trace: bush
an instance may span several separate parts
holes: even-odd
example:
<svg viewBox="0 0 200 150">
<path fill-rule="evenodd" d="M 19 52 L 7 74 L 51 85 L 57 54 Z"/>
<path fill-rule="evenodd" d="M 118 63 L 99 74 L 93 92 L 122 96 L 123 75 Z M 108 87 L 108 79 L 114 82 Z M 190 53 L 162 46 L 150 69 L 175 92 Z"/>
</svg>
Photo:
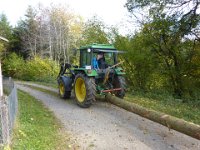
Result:
<svg viewBox="0 0 200 150">
<path fill-rule="evenodd" d="M 5 76 L 10 76 L 15 78 L 19 78 L 23 75 L 25 63 L 22 57 L 20 57 L 16 54 L 15 53 L 11 53 L 10 55 L 6 57 L 3 61 L 2 68 L 4 77 Z"/>
<path fill-rule="evenodd" d="M 55 81 L 58 74 L 59 68 L 58 64 L 55 61 L 47 59 L 43 59 L 37 56 L 34 58 L 30 60 L 25 61 L 22 57 L 19 56 L 14 53 L 11 53 L 3 62 L 3 74 L 7 76 L 11 76 L 11 77 L 23 80 L 32 81 L 39 81 L 48 82 Z"/>
</svg>

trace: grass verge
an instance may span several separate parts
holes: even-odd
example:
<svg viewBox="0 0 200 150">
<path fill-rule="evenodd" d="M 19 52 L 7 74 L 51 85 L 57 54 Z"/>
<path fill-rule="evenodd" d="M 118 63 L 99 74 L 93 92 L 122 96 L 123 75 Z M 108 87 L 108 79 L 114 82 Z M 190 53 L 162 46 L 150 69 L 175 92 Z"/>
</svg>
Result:
<svg viewBox="0 0 200 150">
<path fill-rule="evenodd" d="M 199 106 L 196 106 L 192 104 L 184 103 L 182 101 L 172 98 L 168 97 L 156 99 L 154 98 L 149 98 L 139 95 L 135 95 L 127 94 L 126 98 L 125 96 L 125 100 L 126 100 L 147 108 L 165 113 L 175 117 L 183 119 L 200 125 L 200 110 Z"/>
<path fill-rule="evenodd" d="M 65 132 L 63 132 L 62 126 L 60 122 L 56 119 L 52 112 L 47 109 L 42 103 L 30 95 L 19 90 L 18 92 L 19 108 L 19 116 L 18 118 L 16 127 L 14 131 L 12 149 L 16 150 L 20 150 L 24 149 L 29 150 L 59 150 L 66 149 L 67 145 L 66 141 L 68 141 L 68 138 Z"/>
</svg>

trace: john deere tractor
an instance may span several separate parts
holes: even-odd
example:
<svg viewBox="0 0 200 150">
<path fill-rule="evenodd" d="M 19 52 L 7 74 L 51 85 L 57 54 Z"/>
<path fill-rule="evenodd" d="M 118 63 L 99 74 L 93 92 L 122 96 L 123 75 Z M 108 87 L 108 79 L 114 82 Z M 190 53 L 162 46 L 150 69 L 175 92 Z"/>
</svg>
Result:
<svg viewBox="0 0 200 150">
<path fill-rule="evenodd" d="M 123 62 L 118 62 L 117 55 L 122 52 L 115 49 L 114 45 L 102 44 L 94 44 L 85 46 L 79 48 L 80 54 L 80 61 L 79 66 L 74 66 L 68 63 L 61 65 L 60 72 L 57 79 L 59 87 L 59 93 L 61 97 L 65 99 L 70 98 L 72 90 L 74 89 L 75 99 L 77 104 L 81 107 L 85 108 L 90 107 L 95 100 L 95 94 L 105 94 L 109 92 L 113 94 L 118 97 L 123 98 L 125 95 L 125 80 L 123 76 L 125 74 L 122 68 L 118 66 Z"/>
</svg>

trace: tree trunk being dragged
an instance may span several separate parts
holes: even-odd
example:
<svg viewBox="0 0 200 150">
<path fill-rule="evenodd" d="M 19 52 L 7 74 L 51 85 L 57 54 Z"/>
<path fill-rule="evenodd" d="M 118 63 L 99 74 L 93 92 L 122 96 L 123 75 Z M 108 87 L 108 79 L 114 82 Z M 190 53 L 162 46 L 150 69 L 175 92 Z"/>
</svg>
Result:
<svg viewBox="0 0 200 150">
<path fill-rule="evenodd" d="M 141 106 L 137 105 L 133 103 L 128 102 L 108 94 L 106 97 L 107 100 L 113 104 L 125 109 L 129 111 L 139 115 L 143 117 L 153 121 L 161 124 L 169 128 L 169 129 L 173 129 L 180 132 L 197 139 L 200 140 L 200 126 L 186 121 L 182 119 L 177 118 L 163 113 L 148 109 Z"/>
</svg>

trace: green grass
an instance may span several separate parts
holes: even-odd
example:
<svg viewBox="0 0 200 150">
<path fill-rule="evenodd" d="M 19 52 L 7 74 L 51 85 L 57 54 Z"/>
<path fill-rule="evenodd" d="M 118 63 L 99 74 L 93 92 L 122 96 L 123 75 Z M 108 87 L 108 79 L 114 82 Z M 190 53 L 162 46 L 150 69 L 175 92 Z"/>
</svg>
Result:
<svg viewBox="0 0 200 150">
<path fill-rule="evenodd" d="M 184 103 L 180 100 L 175 99 L 172 97 L 168 96 L 155 98 L 151 98 L 140 95 L 135 95 L 127 94 L 127 97 L 126 95 L 125 100 L 129 101 L 144 107 L 149 108 L 153 110 L 159 111 L 173 116 L 184 119 L 184 120 L 192 122 L 200 125 L 200 108 L 198 105 L 194 105 L 191 103 Z"/>
<path fill-rule="evenodd" d="M 57 150 L 66 149 L 67 145 L 66 141 L 68 140 L 67 135 L 63 131 L 61 123 L 54 117 L 53 113 L 46 108 L 45 107 L 42 103 L 33 97 L 28 94 L 21 91 L 18 91 L 19 109 L 19 116 L 18 118 L 16 127 L 14 131 L 12 149 L 17 150 Z"/>
</svg>

